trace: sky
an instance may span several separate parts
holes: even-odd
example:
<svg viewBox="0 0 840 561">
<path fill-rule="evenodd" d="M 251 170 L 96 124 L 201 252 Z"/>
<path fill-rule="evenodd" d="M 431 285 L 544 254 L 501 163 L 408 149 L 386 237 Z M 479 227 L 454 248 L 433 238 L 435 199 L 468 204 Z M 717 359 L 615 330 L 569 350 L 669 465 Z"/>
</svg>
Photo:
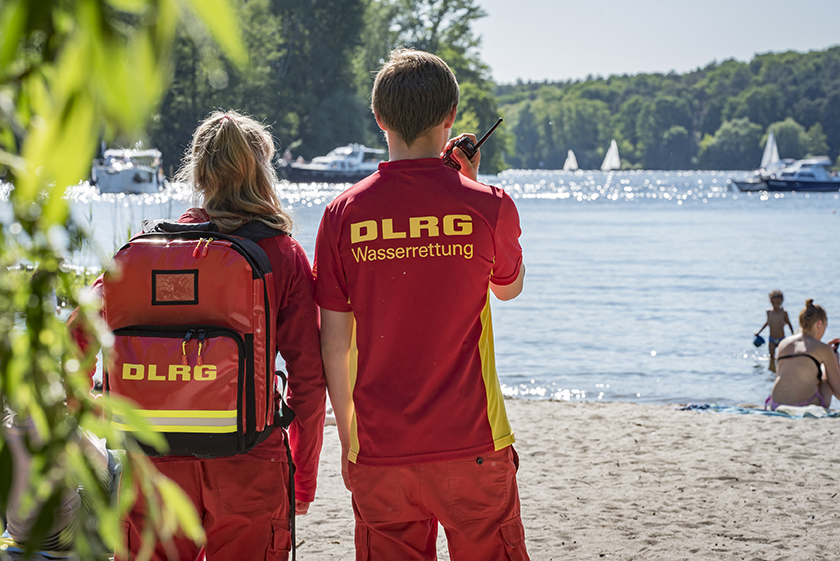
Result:
<svg viewBox="0 0 840 561">
<path fill-rule="evenodd" d="M 774 0 L 550 0 L 476 0 L 489 15 L 474 24 L 474 29 L 482 38 L 481 57 L 491 67 L 493 79 L 498 83 L 512 83 L 519 79 L 530 81 L 582 79 L 588 76 L 674 71 L 681 73 L 728 59 L 749 61 L 755 53 L 820 50 L 840 44 L 840 0 L 804 0 L 797 2 Z"/>
</svg>

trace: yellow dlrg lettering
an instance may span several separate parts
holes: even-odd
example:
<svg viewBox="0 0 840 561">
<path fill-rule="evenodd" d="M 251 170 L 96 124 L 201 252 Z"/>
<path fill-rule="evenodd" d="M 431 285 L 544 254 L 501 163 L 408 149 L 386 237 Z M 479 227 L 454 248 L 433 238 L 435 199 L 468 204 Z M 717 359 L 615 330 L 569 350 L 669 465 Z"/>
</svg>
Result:
<svg viewBox="0 0 840 561">
<path fill-rule="evenodd" d="M 148 374 L 147 379 L 150 381 L 165 381 L 167 377 L 160 375 L 159 377 L 156 372 L 157 368 L 157 365 L 149 365 L 148 370 Z"/>
<path fill-rule="evenodd" d="M 374 219 L 351 224 L 351 243 L 355 243 L 377 239 L 378 235 L 378 230 L 377 223 Z"/>
<path fill-rule="evenodd" d="M 395 232 L 393 229 L 393 219 L 383 219 L 382 221 L 383 239 L 398 239 L 407 237 L 405 232 Z"/>
<path fill-rule="evenodd" d="M 379 220 L 367 220 L 350 224 L 351 243 L 354 244 L 382 239 L 387 240 L 403 239 L 407 237 L 414 238 L 427 237 L 432 238 L 441 236 L 441 221 L 444 236 L 466 236 L 473 233 L 473 227 L 472 216 L 465 214 L 445 215 L 441 218 L 434 216 L 408 217 L 408 232 L 401 230 L 405 225 L 395 226 L 393 218 L 383 218 Z"/>
<path fill-rule="evenodd" d="M 198 365 L 193 368 L 188 365 L 183 365 L 179 364 L 162 366 L 161 368 L 167 370 L 165 375 L 157 373 L 158 365 L 153 364 L 149 365 L 124 363 L 122 369 L 122 379 L 135 381 L 144 380 L 152 381 L 189 382 L 191 379 L 195 381 L 211 381 L 217 379 L 217 365 Z"/>
<path fill-rule="evenodd" d="M 169 365 L 168 380 L 171 381 L 177 381 L 177 377 L 180 376 L 183 381 L 190 381 L 190 366 L 186 365 Z"/>
<path fill-rule="evenodd" d="M 145 376 L 145 369 L 144 365 L 140 364 L 134 364 L 124 363 L 122 371 L 122 378 L 126 380 L 142 380 Z"/>
<path fill-rule="evenodd" d="M 201 366 L 196 366 L 193 373 L 195 381 L 210 381 L 216 379 L 217 371 L 217 367 L 214 365 L 203 365 Z"/>
<path fill-rule="evenodd" d="M 470 215 L 446 215 L 443 219 L 443 229 L 444 235 L 450 236 L 463 235 L 469 235 L 473 232 L 473 227 Z"/>
<path fill-rule="evenodd" d="M 429 216 L 425 217 L 413 217 L 409 218 L 409 222 L 410 238 L 420 238 L 422 230 L 426 230 L 428 237 L 435 237 L 439 236 L 438 218 L 433 216 Z"/>
</svg>

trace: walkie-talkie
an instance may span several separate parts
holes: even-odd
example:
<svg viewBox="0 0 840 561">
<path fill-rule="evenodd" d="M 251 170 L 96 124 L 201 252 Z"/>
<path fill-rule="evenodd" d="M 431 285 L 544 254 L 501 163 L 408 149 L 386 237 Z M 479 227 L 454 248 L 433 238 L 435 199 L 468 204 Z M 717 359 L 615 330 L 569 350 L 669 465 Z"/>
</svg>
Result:
<svg viewBox="0 0 840 561">
<path fill-rule="evenodd" d="M 456 159 L 451 155 L 455 147 L 459 147 L 466 154 L 467 158 L 471 160 L 478 151 L 480 147 L 504 119 L 500 118 L 474 145 L 468 137 L 463 137 L 454 143 L 452 147 L 444 153 L 443 160 L 446 165 L 456 170 L 460 170 L 461 166 Z"/>
</svg>

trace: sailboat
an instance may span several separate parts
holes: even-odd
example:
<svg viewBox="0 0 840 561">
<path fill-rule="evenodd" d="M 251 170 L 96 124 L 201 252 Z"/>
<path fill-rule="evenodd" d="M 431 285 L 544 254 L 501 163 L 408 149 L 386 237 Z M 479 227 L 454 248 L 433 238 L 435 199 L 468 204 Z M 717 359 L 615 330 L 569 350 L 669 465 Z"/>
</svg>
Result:
<svg viewBox="0 0 840 561">
<path fill-rule="evenodd" d="M 566 171 L 577 171 L 579 168 L 574 152 L 570 149 L 568 150 L 567 157 L 564 163 L 563 170 Z"/>
<path fill-rule="evenodd" d="M 767 142 L 765 146 L 760 166 L 763 169 L 768 169 L 775 164 L 781 161 L 780 160 L 777 144 L 773 132 L 770 130 Z"/>
<path fill-rule="evenodd" d="M 773 131 L 770 131 L 765 145 L 763 154 L 759 169 L 755 170 L 750 176 L 745 179 L 739 180 L 730 180 L 733 185 L 740 191 L 760 191 L 769 189 L 765 180 L 774 176 L 793 160 L 788 160 L 784 161 L 780 159 L 777 145 Z"/>
<path fill-rule="evenodd" d="M 601 168 L 602 171 L 607 171 L 618 170 L 621 168 L 621 164 L 617 144 L 615 140 L 613 139 L 603 161 Z"/>
</svg>

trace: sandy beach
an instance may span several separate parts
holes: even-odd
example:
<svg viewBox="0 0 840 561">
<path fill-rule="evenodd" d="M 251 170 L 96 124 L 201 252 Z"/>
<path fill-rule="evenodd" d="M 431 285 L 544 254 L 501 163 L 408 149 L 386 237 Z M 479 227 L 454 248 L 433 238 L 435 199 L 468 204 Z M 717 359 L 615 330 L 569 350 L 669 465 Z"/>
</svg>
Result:
<svg viewBox="0 0 840 561">
<path fill-rule="evenodd" d="M 533 561 L 569 559 L 666 560 L 726 559 L 753 560 L 815 560 L 836 558 L 840 549 L 838 479 L 840 448 L 832 441 L 840 435 L 840 418 L 802 419 L 677 410 L 679 406 L 507 400 L 506 404 L 517 438 L 516 448 L 521 458 L 519 483 L 528 550 Z M 339 450 L 335 426 L 326 426 L 318 493 L 308 515 L 298 518 L 298 560 L 353 560 L 353 520 L 349 492 L 344 489 L 338 469 Z M 441 530 L 438 546 L 439 559 L 449 560 Z"/>
</svg>

